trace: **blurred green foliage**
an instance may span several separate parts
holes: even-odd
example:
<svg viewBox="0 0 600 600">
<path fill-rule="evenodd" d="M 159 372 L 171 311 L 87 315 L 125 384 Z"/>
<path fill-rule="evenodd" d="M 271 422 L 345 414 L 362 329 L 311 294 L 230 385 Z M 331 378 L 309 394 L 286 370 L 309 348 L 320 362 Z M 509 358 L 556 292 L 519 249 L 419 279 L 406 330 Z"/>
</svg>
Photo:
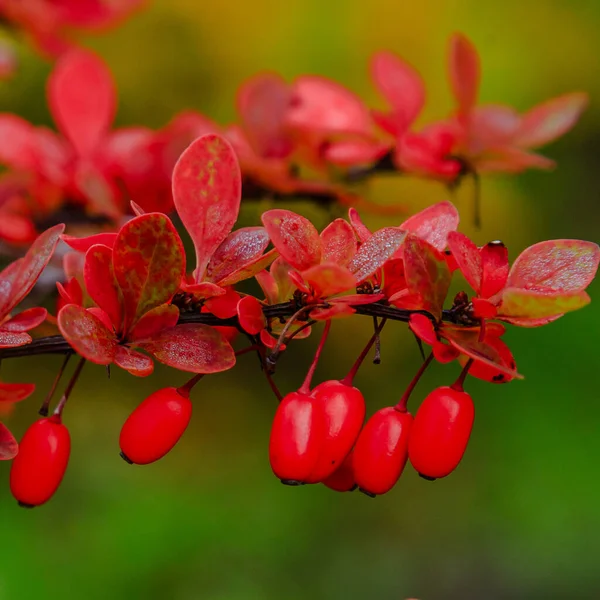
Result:
<svg viewBox="0 0 600 600">
<path fill-rule="evenodd" d="M 428 484 L 408 469 L 395 491 L 374 501 L 358 493 L 338 495 L 322 487 L 286 488 L 271 475 L 267 455 L 268 434 L 275 402 L 252 356 L 243 357 L 236 371 L 208 378 L 194 391 L 195 413 L 192 425 L 177 448 L 157 464 L 142 468 L 128 466 L 117 456 L 120 425 L 137 402 L 159 386 L 183 382 L 186 376 L 161 368 L 150 379 L 138 380 L 116 370 L 108 381 L 103 368 L 88 366 L 66 411 L 73 442 L 72 461 L 61 489 L 47 506 L 32 511 L 18 510 L 7 489 L 9 464 L 0 464 L 0 600 L 60 599 L 291 600 L 312 598 L 401 600 L 412 596 L 426 600 L 580 600 L 600 598 L 600 483 L 600 395 L 599 388 L 600 284 L 590 287 L 594 304 L 540 330 L 510 330 L 507 337 L 526 380 L 505 387 L 470 381 L 477 408 L 476 427 L 463 465 L 448 479 Z M 278 70 L 288 77 L 308 71 L 332 76 L 378 104 L 367 78 L 368 54 L 382 47 L 397 51 L 424 73 L 430 93 L 426 119 L 443 115 L 451 108 L 445 73 L 445 51 L 448 34 L 458 29 L 471 37 L 481 52 L 484 68 L 482 100 L 509 102 L 521 109 L 574 88 L 590 91 L 593 104 L 575 130 L 546 151 L 560 163 L 557 172 L 483 179 L 484 229 L 472 229 L 470 190 L 461 191 L 462 230 L 480 243 L 501 237 L 515 257 L 523 248 L 544 238 L 571 237 L 600 241 L 600 114 L 594 99 L 600 95 L 598 72 L 600 5 L 596 0 L 506 0 L 502 3 L 477 0 L 373 0 L 206 3 L 193 0 L 156 0 L 150 9 L 108 35 L 85 41 L 105 57 L 114 71 L 121 99 L 117 123 L 162 126 L 178 110 L 194 107 L 223 122 L 234 118 L 234 92 L 243 79 L 261 69 Z M 368 399 L 370 412 L 396 401 L 418 366 L 419 355 L 404 327 L 390 325 L 383 334 L 383 364 L 365 366 L 358 382 Z M 21 45 L 22 68 L 15 80 L 0 84 L 0 106 L 39 123 L 50 123 L 43 90 L 50 65 Z M 35 380 L 39 391 L 17 409 L 9 424 L 19 436 L 33 419 L 61 359 L 16 360 L 2 366 L 5 380 Z M 342 377 L 370 334 L 369 320 L 356 318 L 335 327 L 318 378 Z M 368 193 L 379 202 L 404 202 L 411 212 L 446 197 L 438 185 L 387 179 L 373 184 Z M 316 340 L 296 343 L 281 361 L 277 379 L 284 392 L 298 385 Z M 416 390 L 415 404 L 427 391 L 456 377 L 457 365 L 437 366 Z M 244 222 L 256 222 L 261 205 L 244 208 Z M 317 207 L 306 207 L 306 214 L 327 220 Z"/>
</svg>

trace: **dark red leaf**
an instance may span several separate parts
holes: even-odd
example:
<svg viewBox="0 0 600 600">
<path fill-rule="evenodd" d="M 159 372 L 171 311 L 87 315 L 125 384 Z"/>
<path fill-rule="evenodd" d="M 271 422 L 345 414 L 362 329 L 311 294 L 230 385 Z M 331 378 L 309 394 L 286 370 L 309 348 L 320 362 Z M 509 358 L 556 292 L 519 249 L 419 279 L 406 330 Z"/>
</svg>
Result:
<svg viewBox="0 0 600 600">
<path fill-rule="evenodd" d="M 231 318 L 237 314 L 237 306 L 240 299 L 239 294 L 231 287 L 227 287 L 224 295 L 215 296 L 206 300 L 204 308 L 219 318 L 224 319 Z"/>
<path fill-rule="evenodd" d="M 452 258 L 469 284 L 477 294 L 480 294 L 482 283 L 483 267 L 481 254 L 477 246 L 464 234 L 457 232 L 450 232 L 447 237 L 448 246 L 452 254 Z"/>
<path fill-rule="evenodd" d="M 118 233 L 109 232 L 107 233 L 101 233 L 81 238 L 64 234 L 60 238 L 74 250 L 85 253 L 91 247 L 98 244 L 101 244 L 110 248 L 113 247 Z"/>
<path fill-rule="evenodd" d="M 357 241 L 353 230 L 350 224 L 343 219 L 338 218 L 328 225 L 320 234 L 322 249 L 322 262 L 331 262 L 343 267 L 347 266 L 357 251 Z"/>
<path fill-rule="evenodd" d="M 173 305 L 163 304 L 145 313 L 132 328 L 128 336 L 128 340 L 133 341 L 137 339 L 145 339 L 154 336 L 163 330 L 172 328 L 177 324 L 180 314 L 178 307 Z"/>
<path fill-rule="evenodd" d="M 47 314 L 47 310 L 40 307 L 34 307 L 20 312 L 9 320 L 0 325 L 0 329 L 7 332 L 20 333 L 28 331 L 40 325 L 46 320 Z"/>
<path fill-rule="evenodd" d="M 69 52 L 59 59 L 48 81 L 48 102 L 55 121 L 60 130 L 73 145 L 78 153 L 83 156 L 89 156 L 99 145 L 102 138 L 107 132 L 113 120 L 116 106 L 116 95 L 111 75 L 105 64 L 94 54 L 77 49 Z"/>
<path fill-rule="evenodd" d="M 506 383 L 512 380 L 513 377 L 493 367 L 476 360 L 469 369 L 469 375 L 493 383 Z M 498 337 L 490 337 L 486 336 L 485 343 L 496 351 L 499 359 L 506 368 L 514 370 L 516 366 L 512 353 L 503 340 Z M 464 366 L 469 358 L 462 354 L 459 358 L 459 362 Z"/>
<path fill-rule="evenodd" d="M 251 296 L 245 296 L 238 301 L 237 308 L 237 312 L 240 325 L 246 332 L 252 335 L 257 335 L 266 327 L 266 320 L 264 316 L 261 303 L 255 298 Z"/>
<path fill-rule="evenodd" d="M 85 256 L 84 271 L 84 279 L 86 290 L 91 299 L 107 314 L 116 331 L 120 331 L 123 317 L 122 310 L 122 295 L 114 274 L 113 265 L 113 251 L 107 246 L 99 244 L 90 247 Z"/>
<path fill-rule="evenodd" d="M 115 364 L 135 376 L 140 377 L 145 377 L 153 373 L 154 368 L 154 364 L 151 358 L 141 353 L 126 346 L 119 345 L 116 350 L 114 361 Z"/>
<path fill-rule="evenodd" d="M 148 213 L 132 219 L 121 228 L 113 249 L 113 263 L 115 275 L 123 295 L 124 319 L 124 331 L 128 330 L 142 315 L 156 307 L 169 302 L 178 289 L 185 272 L 185 257 L 182 242 L 174 226 L 166 215 L 159 213 Z"/>
<path fill-rule="evenodd" d="M 542 292 L 576 292 L 584 290 L 595 277 L 600 259 L 600 249 L 597 244 L 585 241 L 564 239 L 540 242 L 524 250 L 514 263 L 508 276 L 507 287 L 522 288 Z"/>
<path fill-rule="evenodd" d="M 0 460 L 11 460 L 18 454 L 18 443 L 6 426 L 0 422 Z"/>
<path fill-rule="evenodd" d="M 18 305 L 32 289 L 43 270 L 49 261 L 64 229 L 64 224 L 59 224 L 45 231 L 35 240 L 25 256 L 5 268 L 0 274 L 0 321 Z"/>
<path fill-rule="evenodd" d="M 98 317 L 78 305 L 69 304 L 62 308 L 57 317 L 57 321 L 60 332 L 67 341 L 78 354 L 94 363 L 104 365 L 112 363 L 117 349 L 117 341 L 114 335 Z"/>
<path fill-rule="evenodd" d="M 481 260 L 483 271 L 481 281 L 481 289 L 479 293 L 482 298 L 490 298 L 501 291 L 506 285 L 509 269 L 508 250 L 502 242 L 490 242 L 480 249 Z"/>
<path fill-rule="evenodd" d="M 183 152 L 175 166 L 172 179 L 174 203 L 178 213 L 194 244 L 197 263 L 195 274 L 197 283 L 202 280 L 211 256 L 228 235 L 237 219 L 241 197 L 241 175 L 239 166 L 234 150 L 225 139 L 215 134 L 208 134 L 197 139 Z"/>
<path fill-rule="evenodd" d="M 354 273 L 358 282 L 365 280 L 376 272 L 388 259 L 392 258 L 406 238 L 406 232 L 396 227 L 389 227 L 378 230 L 367 240 L 361 244 L 356 254 L 347 267 Z"/>
<path fill-rule="evenodd" d="M 413 294 L 419 294 L 422 300 L 422 308 L 430 312 L 436 319 L 440 319 L 444 301 L 447 295 L 451 280 L 451 275 L 443 254 L 427 242 L 413 235 L 408 235 L 404 244 L 405 275 L 409 291 Z"/>
<path fill-rule="evenodd" d="M 197 373 L 212 373 L 224 371 L 233 367 L 235 363 L 235 355 L 233 350 L 222 334 L 212 327 L 201 324 L 182 324 L 171 329 L 163 331 L 149 339 L 136 341 L 136 345 L 150 353 L 161 362 L 179 370 Z"/>
<path fill-rule="evenodd" d="M 459 223 L 459 215 L 457 210 L 451 202 L 445 201 L 431 206 L 407 219 L 400 227 L 402 229 L 426 241 L 436 248 L 441 251 L 445 249 L 448 243 L 448 237 L 451 232 L 455 232 Z"/>
<path fill-rule="evenodd" d="M 321 240 L 317 230 L 309 220 L 293 212 L 282 209 L 272 209 L 262 214 L 262 221 L 275 247 L 283 258 L 292 266 L 302 271 L 321 262 Z"/>
<path fill-rule="evenodd" d="M 35 385 L 28 383 L 8 383 L 0 382 L 0 402 L 13 403 L 21 401 L 30 396 L 35 391 Z"/>
</svg>

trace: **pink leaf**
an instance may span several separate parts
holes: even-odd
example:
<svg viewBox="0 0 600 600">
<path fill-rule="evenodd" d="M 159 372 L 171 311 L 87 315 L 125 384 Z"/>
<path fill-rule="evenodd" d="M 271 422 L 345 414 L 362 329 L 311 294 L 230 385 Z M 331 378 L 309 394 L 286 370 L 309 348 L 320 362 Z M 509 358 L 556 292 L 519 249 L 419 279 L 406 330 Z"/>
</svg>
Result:
<svg viewBox="0 0 600 600">
<path fill-rule="evenodd" d="M 580 291 L 546 293 L 526 289 L 509 287 L 503 291 L 501 304 L 498 313 L 498 318 L 508 317 L 512 319 L 543 319 L 560 316 L 565 313 L 580 309 L 590 302 L 590 298 L 586 292 Z"/>
<path fill-rule="evenodd" d="M 275 247 L 283 259 L 291 265 L 301 271 L 320 263 L 321 259 L 321 240 L 317 230 L 309 220 L 293 212 L 282 209 L 272 209 L 262 214 L 262 221 Z"/>
<path fill-rule="evenodd" d="M 535 148 L 548 143 L 563 135 L 573 127 L 588 104 L 590 99 L 586 93 L 574 92 L 547 101 L 534 107 L 523 116 L 519 131 L 515 140 L 515 144 L 524 148 Z"/>
<path fill-rule="evenodd" d="M 0 326 L 0 348 L 18 347 L 24 345 L 29 344 L 32 340 L 31 336 L 26 333 L 20 332 L 12 332 L 4 330 Z"/>
<path fill-rule="evenodd" d="M 479 293 L 482 298 L 490 298 L 501 291 L 505 287 L 509 271 L 509 267 L 508 252 L 506 247 L 502 242 L 496 241 L 487 244 L 480 249 L 481 260 L 483 268 L 481 288 Z"/>
<path fill-rule="evenodd" d="M 145 313 L 137 322 L 131 330 L 128 336 L 128 340 L 144 339 L 149 338 L 157 334 L 163 330 L 172 328 L 177 324 L 180 314 L 178 307 L 174 305 L 163 304 Z"/>
<path fill-rule="evenodd" d="M 219 285 L 224 286 L 230 286 L 241 281 L 254 277 L 259 272 L 267 268 L 279 255 L 278 251 L 275 249 L 272 250 L 260 256 L 256 257 L 247 263 L 235 270 L 219 281 Z"/>
<path fill-rule="evenodd" d="M 208 281 L 217 283 L 262 255 L 269 243 L 269 235 L 263 227 L 244 227 L 233 232 L 221 243 L 209 261 L 205 276 Z"/>
<path fill-rule="evenodd" d="M 514 287 L 545 292 L 571 292 L 582 291 L 589 285 L 596 275 L 600 259 L 600 249 L 597 244 L 585 241 L 564 239 L 540 242 L 524 250 L 515 261 L 508 276 L 507 287 Z"/>
<path fill-rule="evenodd" d="M 6 322 L 0 325 L 0 329 L 7 332 L 20 333 L 28 331 L 42 324 L 46 320 L 47 314 L 47 309 L 39 307 L 35 307 L 23 311 L 19 313 Z"/>
<path fill-rule="evenodd" d="M 15 383 L 15 384 L 0 382 L 0 402 L 13 403 L 21 401 L 29 397 L 35 391 L 35 385 L 28 383 Z"/>
<path fill-rule="evenodd" d="M 101 244 L 112 249 L 118 234 L 110 232 L 108 233 L 101 233 L 81 238 L 65 234 L 61 235 L 61 239 L 74 250 L 85 253 L 91 247 L 98 244 Z"/>
<path fill-rule="evenodd" d="M 90 247 L 85 256 L 84 271 L 84 279 L 86 290 L 91 299 L 107 314 L 116 331 L 120 331 L 122 323 L 122 296 L 114 274 L 113 265 L 113 251 L 107 246 L 98 244 Z"/>
<path fill-rule="evenodd" d="M 406 237 L 406 232 L 396 227 L 388 227 L 376 231 L 369 239 L 362 243 L 353 259 L 349 262 L 348 267 L 354 274 L 358 282 L 365 280 L 376 272 L 389 259 L 397 252 Z"/>
<path fill-rule="evenodd" d="M 83 357 L 97 364 L 106 365 L 113 362 L 117 348 L 117 341 L 114 335 L 98 317 L 78 305 L 69 304 L 62 308 L 57 317 L 57 321 L 60 332 L 75 351 Z"/>
<path fill-rule="evenodd" d="M 429 243 L 436 248 L 441 251 L 446 248 L 449 233 L 456 231 L 459 221 L 459 215 L 457 210 L 451 202 L 445 201 L 433 205 L 412 216 L 399 226 L 399 228 L 413 234 Z"/>
<path fill-rule="evenodd" d="M 237 219 L 241 197 L 241 177 L 239 165 L 233 149 L 225 139 L 215 134 L 208 134 L 197 139 L 184 151 L 175 165 L 172 180 L 174 202 L 177 211 L 194 244 L 197 264 L 195 273 L 197 282 L 202 280 L 211 256 L 228 235 Z"/>
<path fill-rule="evenodd" d="M 359 242 L 363 243 L 369 239 L 372 234 L 370 230 L 366 227 L 362 221 L 358 212 L 353 206 L 349 210 L 349 220 L 354 231 L 357 237 Z"/>
<path fill-rule="evenodd" d="M 167 365 L 180 370 L 196 373 L 212 373 L 224 371 L 233 367 L 235 363 L 235 355 L 232 348 L 219 331 L 212 327 L 201 324 L 183 324 L 162 332 L 144 341 L 136 340 L 136 345 L 147 351 L 160 361 Z"/>
<path fill-rule="evenodd" d="M 6 426 L 0 422 L 0 460 L 11 460 L 18 454 L 18 443 Z"/>
<path fill-rule="evenodd" d="M 353 289 L 356 285 L 356 278 L 347 268 L 334 263 L 321 263 L 301 272 L 302 278 L 309 283 L 318 298 L 325 298 Z"/>
<path fill-rule="evenodd" d="M 48 81 L 48 100 L 52 114 L 60 130 L 73 145 L 80 156 L 89 156 L 99 145 L 101 140 L 107 132 L 113 120 L 116 106 L 116 95 L 111 75 L 105 64 L 94 54 L 80 50 L 73 50 L 59 59 Z"/>
<path fill-rule="evenodd" d="M 393 53 L 386 51 L 380 51 L 373 55 L 371 62 L 371 76 L 380 92 L 394 109 L 394 114 L 398 116 L 401 121 L 400 130 L 407 129 L 419 114 L 425 102 L 425 88 L 421 76 L 409 65 Z"/>
<path fill-rule="evenodd" d="M 363 164 L 369 164 L 378 161 L 389 152 L 391 148 L 391 144 L 387 142 L 382 142 L 372 139 L 351 139 L 338 141 L 328 143 L 324 148 L 322 154 L 324 160 L 335 165 L 343 167 L 350 167 Z"/>
<path fill-rule="evenodd" d="M 449 61 L 448 68 L 451 88 L 458 105 L 459 112 L 464 115 L 468 114 L 475 104 L 477 100 L 478 90 L 481 78 L 479 57 L 475 47 L 470 40 L 461 34 L 454 34 L 450 40 Z"/>
<path fill-rule="evenodd" d="M 116 350 L 114 361 L 115 364 L 135 376 L 140 377 L 145 377 L 153 373 L 154 368 L 154 364 L 151 358 L 141 353 L 126 346 L 119 345 Z"/>
<path fill-rule="evenodd" d="M 25 256 L 5 268 L 0 274 L 0 320 L 22 301 L 31 290 L 50 259 L 58 242 L 60 235 L 64 229 L 64 224 L 59 224 L 43 232 L 33 243 Z"/>
<path fill-rule="evenodd" d="M 464 234 L 457 232 L 450 232 L 448 235 L 448 246 L 452 254 L 452 257 L 463 275 L 469 284 L 478 295 L 482 286 L 483 265 L 481 255 L 477 246 Z"/>
<path fill-rule="evenodd" d="M 422 300 L 422 308 L 430 312 L 436 319 L 440 319 L 444 301 L 447 295 L 451 280 L 451 274 L 443 255 L 427 242 L 413 235 L 408 235 L 404 247 L 405 275 L 409 291 L 414 294 L 419 294 Z"/>
<path fill-rule="evenodd" d="M 120 229 L 113 250 L 113 263 L 115 276 L 123 294 L 124 320 L 123 330 L 127 331 L 143 314 L 162 304 L 169 302 L 179 287 L 185 271 L 185 257 L 182 242 L 175 228 L 167 216 L 160 213 L 149 213 L 133 218 Z"/>
<path fill-rule="evenodd" d="M 238 301 L 237 308 L 237 312 L 240 325 L 246 332 L 252 335 L 257 335 L 266 327 L 266 320 L 262 310 L 262 306 L 258 300 L 251 296 L 245 296 Z"/>
<path fill-rule="evenodd" d="M 357 251 L 357 244 L 353 229 L 349 223 L 343 219 L 338 218 L 328 225 L 320 234 L 322 249 L 322 261 L 337 263 L 339 266 L 346 267 Z"/>
</svg>

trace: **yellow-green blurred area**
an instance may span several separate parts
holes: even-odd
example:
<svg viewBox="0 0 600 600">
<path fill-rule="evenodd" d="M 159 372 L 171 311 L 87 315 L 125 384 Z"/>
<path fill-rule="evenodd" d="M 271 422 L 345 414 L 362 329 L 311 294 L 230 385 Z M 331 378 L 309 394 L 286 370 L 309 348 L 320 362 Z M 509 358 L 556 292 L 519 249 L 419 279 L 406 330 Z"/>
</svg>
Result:
<svg viewBox="0 0 600 600">
<path fill-rule="evenodd" d="M 109 381 L 103 368 L 88 364 L 64 414 L 72 436 L 72 458 L 62 486 L 48 505 L 29 511 L 17 507 L 8 490 L 9 463 L 0 464 L 0 599 L 289 600 L 319 599 L 444 600 L 579 600 L 600 598 L 600 358 L 600 284 L 591 285 L 592 305 L 541 329 L 511 329 L 506 336 L 526 380 L 500 385 L 468 381 L 477 409 L 474 433 L 462 464 L 450 477 L 430 484 L 408 468 L 394 491 L 373 500 L 359 493 L 337 494 L 321 486 L 285 487 L 271 475 L 267 451 L 269 431 L 276 404 L 253 355 L 243 356 L 233 371 L 204 379 L 194 391 L 194 417 L 183 439 L 167 457 L 152 466 L 131 467 L 119 458 L 118 437 L 121 424 L 138 401 L 160 386 L 183 383 L 187 376 L 162 367 L 142 381 L 114 368 Z M 507 242 L 513 259 L 522 249 L 542 239 L 581 238 L 599 242 L 600 210 L 600 94 L 599 59 L 600 3 L 596 0 L 419 0 L 337 0 L 205 2 L 194 0 L 156 0 L 151 7 L 107 35 L 84 40 L 110 63 L 119 87 L 118 125 L 144 124 L 159 128 L 181 109 L 194 108 L 224 123 L 234 119 L 234 94 L 241 81 L 260 70 L 277 70 L 289 78 L 307 72 L 332 76 L 381 107 L 366 74 L 369 54 L 384 47 L 398 52 L 424 74 L 430 95 L 423 121 L 446 115 L 452 106 L 444 68 L 447 39 L 454 30 L 466 33 L 476 44 L 483 60 L 482 100 L 509 103 L 523 110 L 540 101 L 571 90 L 589 90 L 592 104 L 575 130 L 544 151 L 560 165 L 555 172 L 483 178 L 483 230 L 473 229 L 471 191 L 466 183 L 457 200 L 464 219 L 460 228 L 480 244 L 496 238 Z M 420 363 L 417 346 L 402 324 L 391 324 L 383 332 L 381 365 L 366 364 L 358 378 L 370 411 L 396 402 Z M 37 123 L 50 123 L 43 87 L 51 65 L 20 44 L 21 69 L 14 80 L 0 84 L 0 110 L 16 112 Z M 4 362 L 1 375 L 5 381 L 35 381 L 39 390 L 7 420 L 18 438 L 34 418 L 61 360 L 57 356 Z M 365 317 L 335 322 L 317 379 L 342 377 L 370 335 L 372 323 Z M 382 203 L 405 203 L 412 213 L 447 196 L 440 185 L 390 177 L 373 182 L 364 193 Z M 276 379 L 284 393 L 298 387 L 317 340 L 294 343 L 279 363 Z M 427 391 L 455 380 L 458 365 L 435 366 L 419 385 L 411 403 L 414 410 Z M 293 204 L 321 226 L 330 216 L 317 206 Z M 244 207 L 243 225 L 256 224 L 267 203 Z M 384 222 L 364 215 L 372 225 Z"/>
</svg>

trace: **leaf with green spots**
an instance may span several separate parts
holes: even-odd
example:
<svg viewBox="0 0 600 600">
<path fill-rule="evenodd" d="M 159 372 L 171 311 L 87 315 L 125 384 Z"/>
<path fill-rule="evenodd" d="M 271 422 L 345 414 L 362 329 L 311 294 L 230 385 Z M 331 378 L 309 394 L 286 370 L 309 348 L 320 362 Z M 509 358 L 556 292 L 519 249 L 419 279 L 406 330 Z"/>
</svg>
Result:
<svg viewBox="0 0 600 600">
<path fill-rule="evenodd" d="M 516 288 L 506 288 L 502 295 L 502 301 L 498 311 L 498 319 L 505 317 L 510 319 L 527 320 L 540 320 L 558 316 L 582 308 L 590 302 L 590 298 L 585 291 L 577 291 L 551 294 L 538 292 L 531 290 Z"/>
<path fill-rule="evenodd" d="M 404 246 L 405 277 L 409 291 L 420 296 L 422 303 L 421 308 L 431 313 L 436 319 L 440 320 L 443 304 L 447 295 L 451 280 L 451 274 L 443 254 L 430 244 L 422 239 L 411 234 L 407 236 Z"/>
<path fill-rule="evenodd" d="M 174 167 L 172 182 L 174 203 L 178 214 L 193 241 L 196 253 L 196 283 L 202 280 L 211 257 L 222 242 L 226 239 L 237 219 L 241 197 L 241 172 L 236 155 L 230 144 L 223 138 L 215 134 L 208 134 L 196 139 L 182 154 Z"/>
<path fill-rule="evenodd" d="M 118 345 L 115 336 L 99 318 L 84 308 L 73 304 L 69 304 L 63 307 L 58 314 L 57 323 L 61 334 L 76 352 L 88 360 L 97 364 L 107 365 L 113 362 Z"/>
<path fill-rule="evenodd" d="M 124 320 L 123 331 L 127 332 L 142 315 L 156 307 L 168 302 L 178 290 L 185 271 L 185 257 L 182 242 L 174 226 L 166 215 L 159 213 L 148 213 L 132 219 L 122 227 L 118 234 L 113 250 L 113 264 L 115 276 L 123 295 Z"/>
</svg>

